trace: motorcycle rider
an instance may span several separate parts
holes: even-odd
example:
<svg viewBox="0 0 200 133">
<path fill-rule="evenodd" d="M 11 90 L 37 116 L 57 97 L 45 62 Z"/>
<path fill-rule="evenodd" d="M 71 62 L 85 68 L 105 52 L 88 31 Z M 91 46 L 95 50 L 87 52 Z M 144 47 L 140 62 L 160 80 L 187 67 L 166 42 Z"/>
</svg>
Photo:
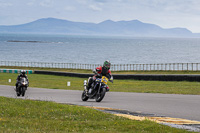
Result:
<svg viewBox="0 0 200 133">
<path fill-rule="evenodd" d="M 25 73 L 27 72 L 25 70 L 21 70 L 21 71 L 16 80 L 16 85 L 15 83 L 16 87 L 17 90 L 18 86 L 18 82 L 19 83 L 21 78 L 24 77 L 27 79 L 28 84 L 29 86 L 29 83 L 27 75 Z"/>
<path fill-rule="evenodd" d="M 96 74 L 94 76 L 89 78 L 88 80 L 88 84 L 86 88 L 87 88 L 86 91 L 87 93 L 89 89 L 93 87 L 94 84 L 93 83 L 95 82 L 96 78 L 101 78 L 101 76 L 105 76 L 112 82 L 114 81 L 110 80 L 112 76 L 111 73 L 110 68 L 111 64 L 109 60 L 106 60 L 103 65 L 103 66 L 104 67 L 100 66 L 93 70 L 93 72 Z M 109 91 L 109 87 L 107 85 L 107 91 Z"/>
</svg>

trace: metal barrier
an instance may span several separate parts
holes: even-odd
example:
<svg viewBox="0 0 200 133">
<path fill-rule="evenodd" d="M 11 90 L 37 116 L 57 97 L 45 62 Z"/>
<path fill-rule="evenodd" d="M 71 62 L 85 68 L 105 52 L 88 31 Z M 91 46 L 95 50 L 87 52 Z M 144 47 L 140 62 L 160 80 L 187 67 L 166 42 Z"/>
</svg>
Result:
<svg viewBox="0 0 200 133">
<path fill-rule="evenodd" d="M 111 66 L 111 70 L 114 71 L 199 71 L 200 69 L 200 63 L 163 63 L 159 64 L 112 64 Z M 0 66 L 14 66 L 27 67 L 31 67 L 50 68 L 57 68 L 76 69 L 84 69 L 89 70 L 94 69 L 103 64 L 90 64 L 72 63 L 56 63 L 38 62 L 26 62 L 8 61 L 0 61 Z"/>
</svg>

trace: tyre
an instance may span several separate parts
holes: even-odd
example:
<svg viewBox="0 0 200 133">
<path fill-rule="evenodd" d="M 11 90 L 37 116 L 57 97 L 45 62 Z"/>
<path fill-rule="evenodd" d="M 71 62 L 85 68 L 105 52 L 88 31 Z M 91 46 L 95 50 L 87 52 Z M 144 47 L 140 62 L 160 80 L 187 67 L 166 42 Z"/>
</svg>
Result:
<svg viewBox="0 0 200 133">
<path fill-rule="evenodd" d="M 17 92 L 17 96 L 20 96 L 20 94 L 21 93 Z"/>
<path fill-rule="evenodd" d="M 81 97 L 82 101 L 86 101 L 90 98 L 87 96 L 86 95 L 86 91 L 84 90 Z"/>
<path fill-rule="evenodd" d="M 106 92 L 106 88 L 103 88 L 100 93 L 101 94 L 97 94 L 95 101 L 96 99 L 96 102 L 101 102 L 104 97 Z"/>
<path fill-rule="evenodd" d="M 19 96 L 21 95 L 21 88 L 17 88 L 19 89 L 16 89 L 16 93 L 18 97 Z"/>
<path fill-rule="evenodd" d="M 21 91 L 21 95 L 24 96 L 25 95 L 26 87 L 22 87 Z"/>
</svg>

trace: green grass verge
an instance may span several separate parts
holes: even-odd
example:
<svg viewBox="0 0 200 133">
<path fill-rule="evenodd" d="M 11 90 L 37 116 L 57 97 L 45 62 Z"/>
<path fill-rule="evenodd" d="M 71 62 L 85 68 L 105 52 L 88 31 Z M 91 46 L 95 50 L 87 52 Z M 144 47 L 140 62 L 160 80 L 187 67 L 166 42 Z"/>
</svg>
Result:
<svg viewBox="0 0 200 133">
<path fill-rule="evenodd" d="M 200 74 L 200 71 L 112 71 L 112 74 Z M 25 67 L 9 66 L 0 66 L 0 68 L 11 69 L 19 69 L 34 70 L 40 70 L 55 71 L 67 72 L 80 73 L 92 73 L 92 70 L 75 69 L 70 69 L 54 68 L 46 68 L 30 67 Z"/>
<path fill-rule="evenodd" d="M 187 94 L 200 95 L 200 82 L 194 82 L 178 81 L 180 82 L 174 81 L 149 81 L 129 80 L 114 80 L 113 84 L 109 82 L 108 84 L 110 88 L 111 91 L 122 92 L 129 92 L 150 93 L 155 93 L 174 94 Z M 88 79 L 86 78 L 79 78 L 75 77 L 59 76 L 50 75 L 34 74 L 28 74 L 28 76 L 30 83 L 30 87 L 48 88 L 57 89 L 79 90 L 83 90 L 83 81 Z M 17 77 L 17 74 L 7 73 L 0 73 L 0 84 L 3 85 L 10 85 L 14 86 L 15 85 L 15 81 Z M 67 85 L 68 80 L 69 81 L 71 82 L 71 86 L 67 86 Z M 10 84 L 7 79 L 11 79 L 12 81 Z"/>
<path fill-rule="evenodd" d="M 126 118 L 120 117 L 102 112 L 84 107 L 60 104 L 52 102 L 36 101 L 0 97 L 0 132 L 17 132 L 21 133 L 25 132 L 32 133 L 37 132 L 35 133 L 46 132 L 51 133 L 58 132 L 92 132 L 90 133 L 99 132 L 117 133 L 120 132 L 127 132 L 134 133 L 132 132 L 153 133 L 165 133 L 163 132 L 170 133 L 186 133 L 189 131 L 173 128 L 158 124 L 157 123 L 145 120 L 146 121 L 139 121 L 131 120 Z"/>
</svg>

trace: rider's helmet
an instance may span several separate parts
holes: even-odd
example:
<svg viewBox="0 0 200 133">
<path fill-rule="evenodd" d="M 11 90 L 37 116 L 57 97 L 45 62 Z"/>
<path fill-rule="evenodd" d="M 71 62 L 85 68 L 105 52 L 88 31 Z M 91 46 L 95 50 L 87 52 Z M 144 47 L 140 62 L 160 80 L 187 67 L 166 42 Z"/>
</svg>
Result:
<svg viewBox="0 0 200 133">
<path fill-rule="evenodd" d="M 26 72 L 25 70 L 21 70 L 21 75 L 23 75 L 24 76 Z"/>
<path fill-rule="evenodd" d="M 103 65 L 104 68 L 109 69 L 110 69 L 111 64 L 109 60 L 106 60 Z"/>
</svg>

